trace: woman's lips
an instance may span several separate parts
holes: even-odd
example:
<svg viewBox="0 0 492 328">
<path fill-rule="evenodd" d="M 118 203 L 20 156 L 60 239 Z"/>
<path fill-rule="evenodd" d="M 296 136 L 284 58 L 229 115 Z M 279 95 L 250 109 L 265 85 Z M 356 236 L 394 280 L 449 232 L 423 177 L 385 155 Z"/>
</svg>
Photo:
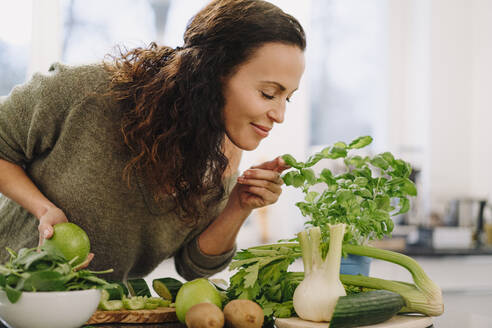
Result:
<svg viewBox="0 0 492 328">
<path fill-rule="evenodd" d="M 257 125 L 253 123 L 251 123 L 254 129 L 257 134 L 264 138 L 268 136 L 269 134 L 269 130 L 272 128 L 267 128 L 263 126 Z"/>
</svg>

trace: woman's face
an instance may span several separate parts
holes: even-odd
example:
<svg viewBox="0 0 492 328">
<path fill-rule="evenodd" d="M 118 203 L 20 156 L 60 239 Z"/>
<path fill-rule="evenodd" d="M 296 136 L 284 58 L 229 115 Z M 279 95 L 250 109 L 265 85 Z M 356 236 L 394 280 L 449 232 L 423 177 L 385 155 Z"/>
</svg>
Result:
<svg viewBox="0 0 492 328">
<path fill-rule="evenodd" d="M 248 61 L 239 66 L 238 70 L 225 82 L 224 89 L 225 104 L 224 111 L 225 125 L 227 137 L 238 147 L 243 150 L 252 150 L 258 147 L 261 140 L 267 137 L 274 124 L 283 122 L 287 102 L 298 87 L 302 75 L 304 71 L 304 55 L 302 50 L 296 46 L 277 43 L 268 43 L 257 49 Z"/>
</svg>

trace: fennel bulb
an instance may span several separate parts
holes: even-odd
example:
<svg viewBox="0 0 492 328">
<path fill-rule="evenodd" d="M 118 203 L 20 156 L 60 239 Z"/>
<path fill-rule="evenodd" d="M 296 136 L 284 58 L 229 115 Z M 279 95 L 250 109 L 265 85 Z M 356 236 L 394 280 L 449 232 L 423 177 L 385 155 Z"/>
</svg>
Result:
<svg viewBox="0 0 492 328">
<path fill-rule="evenodd" d="M 329 225 L 330 233 L 329 249 L 325 259 L 323 261 L 320 250 L 321 232 L 319 227 L 310 228 L 309 230 L 300 232 L 298 235 L 302 251 L 302 255 L 305 274 L 304 279 L 296 288 L 293 297 L 293 306 L 295 311 L 300 318 L 307 320 L 320 322 L 323 321 L 330 321 L 339 297 L 347 295 L 339 277 L 342 246 L 345 228 L 345 224 L 340 223 L 335 225 Z"/>
</svg>

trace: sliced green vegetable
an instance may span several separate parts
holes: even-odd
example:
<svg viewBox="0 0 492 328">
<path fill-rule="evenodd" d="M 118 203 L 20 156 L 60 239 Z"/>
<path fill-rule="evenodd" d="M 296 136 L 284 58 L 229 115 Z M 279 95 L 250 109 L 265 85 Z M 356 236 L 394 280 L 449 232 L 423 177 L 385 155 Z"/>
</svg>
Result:
<svg viewBox="0 0 492 328">
<path fill-rule="evenodd" d="M 154 290 L 157 294 L 163 298 L 172 302 L 175 301 L 176 296 L 179 290 L 183 284 L 182 282 L 174 278 L 170 277 L 160 278 L 152 280 L 152 286 Z"/>
<path fill-rule="evenodd" d="M 101 300 L 99 304 L 98 309 L 105 311 L 115 311 L 122 310 L 123 308 L 123 302 L 120 300 Z"/>
<path fill-rule="evenodd" d="M 145 308 L 146 301 L 145 297 L 141 296 L 133 296 L 129 298 L 127 297 L 123 297 L 122 302 L 123 302 L 123 306 L 125 309 L 132 310 L 141 310 Z"/>
<path fill-rule="evenodd" d="M 144 296 L 151 297 L 151 293 L 149 288 L 145 280 L 141 278 L 137 278 L 135 279 L 128 279 L 127 282 L 128 289 L 131 296 Z"/>
<path fill-rule="evenodd" d="M 121 285 L 116 283 L 112 283 L 103 289 L 107 294 L 108 292 L 108 300 L 120 300 L 126 295 Z"/>
<path fill-rule="evenodd" d="M 146 299 L 145 302 L 144 308 L 147 309 L 151 309 L 149 310 L 155 309 L 159 307 L 160 303 L 159 301 L 155 302 L 156 301 L 150 301 L 150 299 Z"/>
<path fill-rule="evenodd" d="M 173 306 L 171 305 L 175 303 L 171 303 L 171 301 L 163 299 L 162 297 L 160 300 L 159 307 L 175 307 Z"/>
</svg>

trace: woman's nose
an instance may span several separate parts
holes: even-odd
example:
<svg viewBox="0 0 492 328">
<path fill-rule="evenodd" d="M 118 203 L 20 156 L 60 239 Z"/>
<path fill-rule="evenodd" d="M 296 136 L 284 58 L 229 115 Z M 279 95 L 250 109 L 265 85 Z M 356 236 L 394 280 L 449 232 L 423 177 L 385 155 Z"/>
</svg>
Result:
<svg viewBox="0 0 492 328">
<path fill-rule="evenodd" d="M 285 109 L 286 105 L 285 102 L 282 102 L 282 104 L 279 104 L 273 108 L 268 112 L 268 117 L 276 123 L 282 123 L 284 120 L 285 113 Z"/>
</svg>

